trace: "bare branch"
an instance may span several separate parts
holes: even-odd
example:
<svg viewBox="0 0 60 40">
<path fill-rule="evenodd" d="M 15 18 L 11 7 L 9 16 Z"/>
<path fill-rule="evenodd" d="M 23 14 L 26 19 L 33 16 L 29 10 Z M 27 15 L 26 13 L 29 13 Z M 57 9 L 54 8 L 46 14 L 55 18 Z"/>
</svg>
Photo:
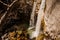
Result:
<svg viewBox="0 0 60 40">
<path fill-rule="evenodd" d="M 18 0 L 14 0 L 9 6 L 10 7 Z"/>
<path fill-rule="evenodd" d="M 7 12 L 10 8 L 17 0 L 15 0 L 8 6 L 7 11 L 6 10 L 3 16 L 2 16 L 0 20 L 0 25 L 2 21 L 3 20 L 7 13 Z M 0 3 L 3 3 L 4 5 L 8 5 L 2 2 Z"/>
<path fill-rule="evenodd" d="M 8 6 L 8 5 L 1 1 L 0 2 L 1 3 L 6 6 Z"/>
</svg>

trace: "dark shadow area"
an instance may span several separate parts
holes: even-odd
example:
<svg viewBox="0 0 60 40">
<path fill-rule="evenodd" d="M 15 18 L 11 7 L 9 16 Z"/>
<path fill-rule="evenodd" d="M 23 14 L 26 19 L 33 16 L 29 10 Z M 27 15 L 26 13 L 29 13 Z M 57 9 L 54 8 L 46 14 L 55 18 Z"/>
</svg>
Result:
<svg viewBox="0 0 60 40">
<path fill-rule="evenodd" d="M 0 30 L 3 30 L 0 32 L 1 34 L 0 34 L 0 37 L 2 35 L 9 32 L 9 31 L 11 31 L 11 30 L 16 30 L 15 27 L 13 27 L 14 25 L 26 24 L 27 26 L 29 26 L 30 16 L 31 15 L 31 11 L 32 11 L 32 5 L 27 4 L 25 1 L 24 3 L 21 3 L 18 1 L 14 3 L 12 7 L 10 7 L 10 9 L 7 11 L 7 14 L 0 25 L 1 27 L 0 27 L 1 29 Z M 0 3 L 1 6 L 0 6 L 0 10 L 4 10 L 5 12 L 6 9 L 4 5 Z M 11 0 L 8 1 L 8 3 L 6 2 L 7 0 L 0 0 L 3 1 L 4 3 L 8 4 L 8 3 L 12 3 L 12 2 L 10 2 Z M 28 27 L 25 26 L 27 29 Z M 24 28 L 23 26 L 22 28 Z M 1 8 L 1 7 L 3 7 Z M 21 28 L 19 27 L 19 28 Z M 7 31 L 6 31 L 7 30 Z"/>
</svg>

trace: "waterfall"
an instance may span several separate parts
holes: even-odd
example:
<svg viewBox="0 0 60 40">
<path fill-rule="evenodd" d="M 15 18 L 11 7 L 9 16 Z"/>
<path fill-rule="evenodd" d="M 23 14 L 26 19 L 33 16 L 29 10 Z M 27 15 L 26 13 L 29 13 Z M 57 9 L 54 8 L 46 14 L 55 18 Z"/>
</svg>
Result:
<svg viewBox="0 0 60 40">
<path fill-rule="evenodd" d="M 34 0 L 33 8 L 32 11 L 30 19 L 30 24 L 28 30 L 34 29 L 33 28 L 35 27 L 34 22 L 35 10 L 36 10 L 37 0 Z M 32 33 L 28 33 L 30 34 L 30 38 L 33 38 L 33 36 L 34 31 L 32 30 L 33 32 Z"/>
<path fill-rule="evenodd" d="M 42 0 L 38 13 L 37 21 L 36 26 L 35 33 L 34 34 L 36 38 L 40 33 L 41 31 L 40 32 L 41 26 L 41 20 L 43 19 L 44 13 L 45 4 L 45 0 Z"/>
<path fill-rule="evenodd" d="M 41 27 L 41 20 L 43 19 L 44 13 L 45 4 L 45 0 L 42 0 L 41 3 L 40 7 L 38 11 L 38 15 L 36 24 L 35 29 L 36 30 L 32 32 L 31 37 L 32 38 L 37 37 L 39 35 Z M 33 8 L 31 16 L 30 24 L 30 28 L 31 30 L 34 26 L 34 16 L 36 8 L 37 2 L 39 0 L 36 0 L 36 2 L 34 2 Z M 28 29 L 29 29 L 29 28 L 28 27 Z"/>
<path fill-rule="evenodd" d="M 34 16 L 37 3 L 38 2 L 34 1 L 33 7 L 30 19 L 30 27 L 34 27 Z"/>
</svg>

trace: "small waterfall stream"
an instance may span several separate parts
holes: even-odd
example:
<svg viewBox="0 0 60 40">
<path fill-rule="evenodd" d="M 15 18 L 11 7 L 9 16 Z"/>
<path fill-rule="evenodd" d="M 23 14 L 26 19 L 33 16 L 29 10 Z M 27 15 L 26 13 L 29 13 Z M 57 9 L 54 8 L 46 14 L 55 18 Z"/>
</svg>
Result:
<svg viewBox="0 0 60 40">
<path fill-rule="evenodd" d="M 34 27 L 34 19 L 35 11 L 37 3 L 38 2 L 34 2 L 32 11 L 30 19 L 30 27 Z"/>
<path fill-rule="evenodd" d="M 36 25 L 35 34 L 36 37 L 39 35 L 41 27 L 41 21 L 44 15 L 44 11 L 45 5 L 45 0 L 42 0 L 38 13 L 37 21 Z"/>
<path fill-rule="evenodd" d="M 36 26 L 35 26 L 36 28 L 35 28 L 35 31 L 32 33 L 32 38 L 37 37 L 41 31 L 40 30 L 41 29 L 41 21 L 43 19 L 43 16 L 44 16 L 45 0 L 42 0 L 41 4 L 38 12 L 38 17 L 37 18 Z M 34 17 L 34 15 L 30 17 L 32 17 L 32 22 L 34 19 L 33 17 Z M 32 23 L 31 25 L 33 25 Z M 35 5 L 37 5 L 35 4 Z M 34 13 L 33 13 L 34 14 Z"/>
<path fill-rule="evenodd" d="M 41 20 L 43 19 L 44 13 L 45 4 L 45 0 L 42 0 L 38 13 L 37 20 L 35 28 L 35 32 L 34 30 L 31 36 L 31 38 L 37 37 L 39 35 L 41 27 Z M 36 1 L 36 2 L 34 2 L 33 8 L 31 16 L 30 25 L 31 28 L 32 26 L 31 30 L 34 26 L 34 16 L 36 8 L 37 3 L 37 0 Z"/>
</svg>

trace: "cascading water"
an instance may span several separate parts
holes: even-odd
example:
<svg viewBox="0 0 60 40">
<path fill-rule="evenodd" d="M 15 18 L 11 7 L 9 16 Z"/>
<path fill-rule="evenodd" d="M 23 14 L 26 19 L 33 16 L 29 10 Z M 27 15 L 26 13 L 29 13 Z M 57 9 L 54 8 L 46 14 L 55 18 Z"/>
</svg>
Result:
<svg viewBox="0 0 60 40">
<path fill-rule="evenodd" d="M 41 31 L 40 32 L 41 26 L 41 21 L 44 15 L 44 11 L 45 5 L 45 0 L 42 0 L 38 13 L 37 22 L 36 24 L 36 28 L 34 33 L 35 37 L 37 37 Z"/>
</svg>

